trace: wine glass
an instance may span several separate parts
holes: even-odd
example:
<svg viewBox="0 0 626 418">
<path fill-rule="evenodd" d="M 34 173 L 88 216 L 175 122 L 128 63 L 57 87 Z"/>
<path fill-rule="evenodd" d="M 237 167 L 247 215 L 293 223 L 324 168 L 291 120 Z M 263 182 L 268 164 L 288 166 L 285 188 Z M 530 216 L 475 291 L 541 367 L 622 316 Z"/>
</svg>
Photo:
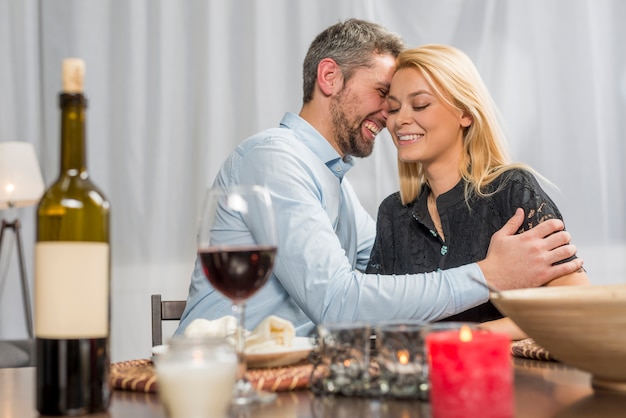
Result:
<svg viewBox="0 0 626 418">
<path fill-rule="evenodd" d="M 213 287 L 233 302 L 233 314 L 237 318 L 236 349 L 238 359 L 237 378 L 232 401 L 236 405 L 245 405 L 258 402 L 271 402 L 276 398 L 275 394 L 255 390 L 245 376 L 246 371 L 245 346 L 245 302 L 267 282 L 272 270 L 277 249 L 275 219 L 269 191 L 261 186 L 233 186 L 228 188 L 214 187 L 208 190 L 201 216 L 198 237 L 198 255 L 206 277 Z"/>
</svg>

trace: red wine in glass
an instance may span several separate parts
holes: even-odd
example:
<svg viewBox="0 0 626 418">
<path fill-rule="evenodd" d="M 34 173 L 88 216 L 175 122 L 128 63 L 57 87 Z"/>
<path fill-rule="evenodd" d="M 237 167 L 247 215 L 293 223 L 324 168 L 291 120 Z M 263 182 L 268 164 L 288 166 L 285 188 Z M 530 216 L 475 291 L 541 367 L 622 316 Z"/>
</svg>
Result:
<svg viewBox="0 0 626 418">
<path fill-rule="evenodd" d="M 246 301 L 270 280 L 277 249 L 277 237 L 275 219 L 269 190 L 259 185 L 229 185 L 221 187 L 213 187 L 208 190 L 201 214 L 198 234 L 197 253 L 205 275 L 213 288 L 232 301 L 233 305 L 232 313 L 237 319 L 237 329 L 235 341 L 238 360 L 237 381 L 233 390 L 232 403 L 237 406 L 273 402 L 276 398 L 276 394 L 256 390 L 246 377 L 245 342 L 245 309 Z M 256 318 L 257 322 L 263 318 Z"/>
<path fill-rule="evenodd" d="M 271 272 L 277 248 L 273 246 L 242 246 L 240 247 L 217 247 L 199 250 L 198 255 L 201 261 L 205 275 L 214 288 L 233 301 L 244 301 L 258 291 L 267 281 Z"/>
</svg>

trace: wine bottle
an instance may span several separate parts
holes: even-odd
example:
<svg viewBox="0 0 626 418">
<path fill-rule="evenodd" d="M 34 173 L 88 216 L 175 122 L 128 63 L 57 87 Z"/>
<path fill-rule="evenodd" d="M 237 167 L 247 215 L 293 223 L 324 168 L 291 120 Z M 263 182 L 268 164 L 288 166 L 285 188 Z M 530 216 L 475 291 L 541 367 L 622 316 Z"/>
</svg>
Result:
<svg viewBox="0 0 626 418">
<path fill-rule="evenodd" d="M 59 95 L 59 105 L 61 109 L 61 152 L 59 177 L 45 192 L 38 205 L 35 253 L 35 316 L 37 409 L 43 415 L 78 415 L 106 411 L 110 405 L 111 389 L 109 380 L 110 360 L 109 336 L 110 332 L 110 247 L 109 202 L 91 181 L 86 168 L 86 115 L 87 101 L 83 92 L 84 64 L 82 60 L 73 58 L 62 61 L 63 90 Z"/>
</svg>

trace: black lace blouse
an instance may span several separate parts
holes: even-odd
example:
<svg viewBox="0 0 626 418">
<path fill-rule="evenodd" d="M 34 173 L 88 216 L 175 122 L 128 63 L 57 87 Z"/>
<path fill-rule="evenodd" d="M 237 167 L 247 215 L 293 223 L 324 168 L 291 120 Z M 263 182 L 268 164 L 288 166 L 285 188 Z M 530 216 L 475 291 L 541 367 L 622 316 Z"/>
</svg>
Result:
<svg viewBox="0 0 626 418">
<path fill-rule="evenodd" d="M 552 218 L 562 219 L 561 213 L 530 172 L 520 169 L 512 169 L 504 173 L 490 185 L 489 190 L 497 192 L 487 198 L 474 196 L 466 203 L 464 196 L 465 181 L 461 180 L 455 187 L 437 198 L 437 207 L 440 215 L 445 241 L 438 235 L 427 208 L 427 199 L 430 189 L 426 184 L 417 198 L 407 205 L 402 205 L 399 192 L 389 195 L 379 206 L 376 238 L 367 269 L 367 273 L 392 274 L 412 274 L 452 268 L 484 259 L 487 253 L 491 236 L 505 224 L 520 206 L 525 210 L 526 218 L 519 232 L 530 229 L 542 221 Z M 503 317 L 491 303 L 487 303 L 450 317 L 445 320 L 483 322 Z"/>
</svg>

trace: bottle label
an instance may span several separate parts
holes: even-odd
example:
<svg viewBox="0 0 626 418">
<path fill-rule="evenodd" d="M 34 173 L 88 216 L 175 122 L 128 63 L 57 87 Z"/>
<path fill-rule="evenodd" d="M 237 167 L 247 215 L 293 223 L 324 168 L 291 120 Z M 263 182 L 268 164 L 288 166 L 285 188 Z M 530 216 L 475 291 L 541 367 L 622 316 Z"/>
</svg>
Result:
<svg viewBox="0 0 626 418">
<path fill-rule="evenodd" d="M 96 242 L 37 242 L 35 248 L 35 280 L 34 284 L 35 296 L 35 334 L 38 338 L 58 339 L 101 338 L 109 335 L 109 294 L 110 290 L 109 275 L 109 244 Z"/>
</svg>

